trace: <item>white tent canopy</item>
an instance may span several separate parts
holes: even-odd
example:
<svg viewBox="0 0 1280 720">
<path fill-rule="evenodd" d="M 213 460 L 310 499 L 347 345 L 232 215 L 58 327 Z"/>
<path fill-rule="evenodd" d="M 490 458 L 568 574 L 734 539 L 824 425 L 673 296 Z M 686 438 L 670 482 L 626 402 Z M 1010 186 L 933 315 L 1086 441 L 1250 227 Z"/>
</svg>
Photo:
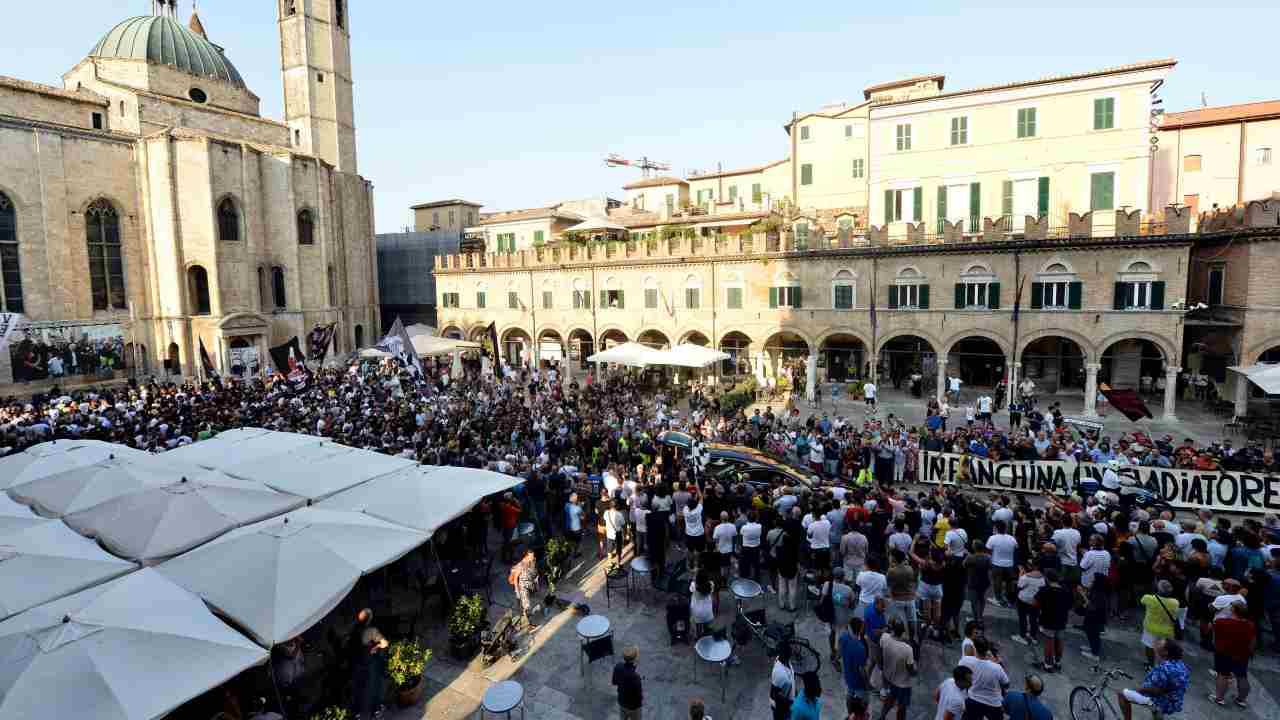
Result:
<svg viewBox="0 0 1280 720">
<path fill-rule="evenodd" d="M 211 439 L 195 443 L 164 453 L 162 457 L 167 462 L 179 462 L 209 469 L 222 469 L 227 466 L 277 456 L 305 447 L 319 447 L 326 441 L 322 438 L 303 434 L 278 432 L 257 428 L 244 428 L 222 432 Z"/>
<path fill-rule="evenodd" d="M 371 517 L 365 514 L 310 507 L 230 532 L 198 548 L 155 567 L 159 572 L 203 598 L 215 609 L 233 619 L 263 645 L 268 647 L 295 637 L 319 621 L 347 595 L 361 576 L 400 558 L 429 539 L 425 533 Z"/>
<path fill-rule="evenodd" d="M 632 367 L 645 367 L 652 365 L 663 364 L 664 356 L 662 352 L 644 345 L 634 342 L 626 342 L 594 354 L 587 358 L 588 362 L 619 364 Z"/>
<path fill-rule="evenodd" d="M 690 343 L 683 343 L 667 351 L 660 351 L 665 357 L 665 361 L 659 364 L 671 365 L 683 367 L 704 368 L 719 361 L 730 359 L 728 354 L 714 349 Z"/>
<path fill-rule="evenodd" d="M 409 459 L 356 449 L 327 441 L 315 446 L 300 446 L 290 451 L 217 468 L 236 478 L 252 480 L 279 491 L 314 500 L 318 500 L 385 474 L 415 466 L 416 462 Z M 236 461 L 239 457 L 229 457 L 227 461 Z"/>
<path fill-rule="evenodd" d="M 83 511 L 65 516 L 64 521 L 72 528 L 85 535 L 96 538 L 107 548 L 121 557 L 150 564 L 174 556 L 198 546 L 234 528 L 281 514 L 300 507 L 305 503 L 305 498 L 275 491 L 255 481 L 237 479 L 220 472 L 193 468 L 183 472 L 179 480 L 171 484 L 121 496 Z"/>
<path fill-rule="evenodd" d="M 268 658 L 268 653 L 213 616 L 197 598 L 150 570 L 144 570 L 32 609 L 0 623 L 0 718 L 76 718 L 80 720 L 149 720 L 162 717 L 180 705 Z"/>
<path fill-rule="evenodd" d="M 0 459 L 0 491 L 11 487 L 67 470 L 99 462 L 113 456 L 120 459 L 148 457 L 147 453 L 120 445 L 90 440 L 64 440 L 42 443 L 31 447 L 24 451 Z"/>
<path fill-rule="evenodd" d="M 360 358 L 369 359 L 384 359 L 394 357 L 391 353 L 375 348 L 365 348 L 360 350 L 358 354 Z"/>
<path fill-rule="evenodd" d="M 47 518 L 43 518 L 35 514 L 26 506 L 12 500 L 6 495 L 0 492 L 0 537 L 6 533 L 20 530 L 49 521 Z"/>
<path fill-rule="evenodd" d="M 405 327 L 406 333 L 412 338 L 419 335 L 434 336 L 438 335 L 437 329 L 428 325 L 420 323 L 416 323 Z"/>
<path fill-rule="evenodd" d="M 136 565 L 109 554 L 92 541 L 79 535 L 60 521 L 45 519 L 38 524 L 0 534 L 0 609 L 0 618 L 8 617 L 27 609 L 93 586 L 136 569 Z"/>
<path fill-rule="evenodd" d="M 420 357 L 429 357 L 443 355 L 447 355 L 459 350 L 480 349 L 480 343 L 419 334 L 410 338 L 415 351 Z"/>
<path fill-rule="evenodd" d="M 468 511 L 485 496 L 506 490 L 520 483 L 520 478 L 485 470 L 457 467 L 431 466 L 418 467 L 384 476 L 333 496 L 317 505 L 322 508 L 360 512 L 374 517 L 420 530 L 430 535 L 438 528 Z"/>
<path fill-rule="evenodd" d="M 1249 366 L 1232 366 L 1228 368 L 1242 375 L 1265 392 L 1269 394 L 1280 394 L 1280 364 L 1257 364 Z"/>
<path fill-rule="evenodd" d="M 170 484 L 180 478 L 173 470 L 153 462 L 151 456 L 135 460 L 127 460 L 116 457 L 91 464 L 69 469 L 9 488 L 9 495 L 15 500 L 30 505 L 40 514 L 51 517 L 57 517 L 87 509 L 125 494 Z"/>
</svg>

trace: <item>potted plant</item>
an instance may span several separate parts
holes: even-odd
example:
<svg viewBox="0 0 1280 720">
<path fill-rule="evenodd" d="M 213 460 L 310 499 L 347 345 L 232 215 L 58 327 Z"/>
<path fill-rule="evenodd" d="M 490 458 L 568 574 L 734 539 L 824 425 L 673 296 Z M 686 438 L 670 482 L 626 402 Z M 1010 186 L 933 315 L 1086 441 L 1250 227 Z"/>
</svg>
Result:
<svg viewBox="0 0 1280 720">
<path fill-rule="evenodd" d="M 574 545 L 565 538 L 554 538 L 547 542 L 545 556 L 547 568 L 548 590 L 548 600 L 562 605 L 567 603 L 562 603 L 555 595 L 556 588 L 559 580 L 562 579 L 567 569 L 568 562 L 574 550 Z"/>
<path fill-rule="evenodd" d="M 453 609 L 448 623 L 451 655 L 457 660 L 468 660 L 478 652 L 480 635 L 484 623 L 485 610 L 481 597 L 473 594 L 461 597 Z"/>
<path fill-rule="evenodd" d="M 323 710 L 312 715 L 310 720 L 350 720 L 350 714 L 347 709 L 337 706 L 329 706 Z"/>
<path fill-rule="evenodd" d="M 416 705 L 422 696 L 424 684 L 423 670 L 431 655 L 430 650 L 424 647 L 416 640 L 410 639 L 393 642 L 388 648 L 387 674 L 395 685 L 398 693 L 398 701 L 401 707 Z"/>
</svg>

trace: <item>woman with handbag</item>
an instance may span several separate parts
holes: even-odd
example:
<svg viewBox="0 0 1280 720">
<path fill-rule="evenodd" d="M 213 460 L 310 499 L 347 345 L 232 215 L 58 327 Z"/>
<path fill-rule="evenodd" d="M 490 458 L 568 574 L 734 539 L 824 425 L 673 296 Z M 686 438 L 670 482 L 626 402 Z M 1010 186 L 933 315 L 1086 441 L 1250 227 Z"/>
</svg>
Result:
<svg viewBox="0 0 1280 720">
<path fill-rule="evenodd" d="M 1176 619 L 1180 606 L 1178 599 L 1174 595 L 1174 586 L 1167 580 L 1159 580 L 1156 585 L 1156 595 L 1144 595 L 1139 602 L 1145 609 L 1142 638 L 1147 660 L 1146 665 L 1148 670 L 1155 664 L 1155 644 L 1160 640 L 1181 639 L 1182 631 Z"/>
</svg>

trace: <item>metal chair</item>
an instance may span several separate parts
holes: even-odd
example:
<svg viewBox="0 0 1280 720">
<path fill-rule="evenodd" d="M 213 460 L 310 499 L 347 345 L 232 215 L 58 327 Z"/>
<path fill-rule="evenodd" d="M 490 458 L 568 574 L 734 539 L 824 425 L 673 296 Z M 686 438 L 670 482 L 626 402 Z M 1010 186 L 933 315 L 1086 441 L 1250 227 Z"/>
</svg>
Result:
<svg viewBox="0 0 1280 720">
<path fill-rule="evenodd" d="M 611 607 L 611 595 L 613 590 L 622 590 L 626 599 L 626 605 L 629 609 L 630 601 L 630 590 L 631 586 L 630 577 L 630 573 L 626 567 L 621 565 L 610 571 L 606 571 L 606 586 L 605 584 L 607 607 Z"/>
</svg>

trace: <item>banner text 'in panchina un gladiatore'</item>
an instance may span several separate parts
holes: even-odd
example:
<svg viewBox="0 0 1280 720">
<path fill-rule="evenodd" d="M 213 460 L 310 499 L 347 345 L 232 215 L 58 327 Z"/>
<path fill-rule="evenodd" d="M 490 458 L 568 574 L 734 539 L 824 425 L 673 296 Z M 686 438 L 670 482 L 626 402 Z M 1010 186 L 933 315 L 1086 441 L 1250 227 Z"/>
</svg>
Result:
<svg viewBox="0 0 1280 720">
<path fill-rule="evenodd" d="M 1176 508 L 1195 509 L 1205 508 L 1225 511 L 1263 513 L 1280 512 L 1280 477 L 1247 472 L 1205 471 L 1151 467 L 1123 466 L 1117 471 L 1123 482 L 1133 481 L 1157 494 Z M 1044 461 L 996 460 L 920 450 L 919 472 L 920 480 L 927 483 L 954 484 L 958 467 L 966 460 L 969 464 L 969 486 L 977 488 L 1004 491 L 1037 493 L 1046 490 L 1061 494 L 1075 491 L 1081 479 L 1101 480 L 1106 466 L 1093 463 L 1078 463 L 1074 461 Z"/>
</svg>

